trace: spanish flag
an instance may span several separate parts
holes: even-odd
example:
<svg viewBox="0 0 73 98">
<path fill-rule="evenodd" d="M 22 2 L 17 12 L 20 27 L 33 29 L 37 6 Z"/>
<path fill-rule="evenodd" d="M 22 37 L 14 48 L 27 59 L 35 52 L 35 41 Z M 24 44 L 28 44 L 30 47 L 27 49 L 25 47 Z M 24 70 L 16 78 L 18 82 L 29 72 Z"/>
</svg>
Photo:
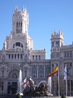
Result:
<svg viewBox="0 0 73 98">
<path fill-rule="evenodd" d="M 24 84 L 24 89 L 28 84 L 29 86 L 29 81 L 28 81 Z"/>
<path fill-rule="evenodd" d="M 27 85 L 29 84 L 29 81 L 28 81 L 24 84 Z"/>
<path fill-rule="evenodd" d="M 47 78 L 52 76 L 54 74 L 58 72 L 58 64 L 55 69 L 51 72 L 52 73 L 48 75 Z"/>
</svg>

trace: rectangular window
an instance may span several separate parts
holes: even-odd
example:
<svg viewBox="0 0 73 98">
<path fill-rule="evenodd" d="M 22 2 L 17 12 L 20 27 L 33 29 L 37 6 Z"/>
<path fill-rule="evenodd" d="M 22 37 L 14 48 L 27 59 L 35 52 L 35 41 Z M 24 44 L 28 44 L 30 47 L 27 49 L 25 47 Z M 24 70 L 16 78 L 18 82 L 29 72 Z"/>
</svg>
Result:
<svg viewBox="0 0 73 98">
<path fill-rule="evenodd" d="M 2 91 L 3 89 L 3 84 L 2 86 Z"/>
<path fill-rule="evenodd" d="M 64 55 L 65 59 L 66 57 L 66 52 Z"/>
<path fill-rule="evenodd" d="M 10 53 L 9 55 L 9 60 L 10 58 Z"/>
<path fill-rule="evenodd" d="M 71 80 L 71 91 L 73 91 L 73 80 Z"/>
<path fill-rule="evenodd" d="M 36 71 L 34 71 L 36 70 L 32 71 L 32 76 L 35 77 L 36 77 Z"/>
<path fill-rule="evenodd" d="M 44 77 L 43 71 L 40 71 L 39 73 L 39 77 Z"/>
<path fill-rule="evenodd" d="M 18 42 L 17 41 L 16 46 L 20 46 L 20 42 Z"/>
<path fill-rule="evenodd" d="M 21 60 L 22 58 L 22 53 L 21 55 Z"/>
<path fill-rule="evenodd" d="M 46 70 L 45 73 L 46 78 L 49 74 L 49 70 Z"/>
<path fill-rule="evenodd" d="M 39 56 L 39 61 L 40 59 L 40 54 Z"/>
<path fill-rule="evenodd" d="M 56 46 L 59 47 L 59 41 L 56 41 Z"/>
<path fill-rule="evenodd" d="M 68 80 L 68 91 L 70 91 L 70 80 Z"/>
<path fill-rule="evenodd" d="M 3 81 L 2 83 L 2 92 L 3 90 Z"/>
<path fill-rule="evenodd" d="M 69 57 L 69 53 L 67 53 L 67 57 Z"/>
<path fill-rule="evenodd" d="M 72 57 L 72 53 L 70 51 L 70 57 Z"/>
<path fill-rule="evenodd" d="M 33 56 L 33 61 L 34 59 L 34 54 Z"/>
<path fill-rule="evenodd" d="M 52 64 L 52 72 L 54 69 L 54 64 Z"/>
<path fill-rule="evenodd" d="M 54 47 L 54 42 L 52 42 L 52 47 Z"/>
<path fill-rule="evenodd" d="M 36 56 L 36 61 L 37 59 L 37 54 Z"/>
<path fill-rule="evenodd" d="M 70 62 L 70 66 L 72 66 L 72 62 Z"/>
<path fill-rule="evenodd" d="M 25 70 L 25 77 L 27 77 L 27 70 Z"/>
<path fill-rule="evenodd" d="M 16 53 L 15 55 L 15 60 L 16 58 Z"/>
<path fill-rule="evenodd" d="M 13 53 L 12 55 L 12 60 L 13 58 Z"/>
<path fill-rule="evenodd" d="M 67 69 L 67 74 L 69 77 L 70 73 L 70 69 Z"/>
<path fill-rule="evenodd" d="M 19 58 L 19 53 L 18 55 L 18 60 Z"/>
</svg>

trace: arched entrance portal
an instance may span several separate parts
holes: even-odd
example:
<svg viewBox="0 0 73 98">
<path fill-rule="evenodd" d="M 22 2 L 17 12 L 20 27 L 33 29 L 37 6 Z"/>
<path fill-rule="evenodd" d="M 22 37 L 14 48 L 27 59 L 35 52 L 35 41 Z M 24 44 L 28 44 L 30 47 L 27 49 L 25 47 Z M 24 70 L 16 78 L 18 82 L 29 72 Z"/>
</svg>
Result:
<svg viewBox="0 0 73 98">
<path fill-rule="evenodd" d="M 10 70 L 8 77 L 8 94 L 16 94 L 17 92 L 18 85 L 18 81 L 19 71 L 15 69 L 11 71 Z"/>
</svg>

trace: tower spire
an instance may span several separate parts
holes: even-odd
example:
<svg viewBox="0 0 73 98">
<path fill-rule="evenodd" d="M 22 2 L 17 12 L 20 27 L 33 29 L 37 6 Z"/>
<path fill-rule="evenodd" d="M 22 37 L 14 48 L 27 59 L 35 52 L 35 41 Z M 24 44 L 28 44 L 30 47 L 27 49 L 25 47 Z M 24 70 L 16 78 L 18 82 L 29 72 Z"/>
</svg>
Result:
<svg viewBox="0 0 73 98">
<path fill-rule="evenodd" d="M 16 7 L 15 5 L 15 11 L 19 10 L 18 9 L 17 5 Z"/>
<path fill-rule="evenodd" d="M 27 9 L 25 5 L 25 13 L 27 13 Z"/>
<path fill-rule="evenodd" d="M 23 4 L 22 12 L 24 12 L 24 6 Z"/>
</svg>

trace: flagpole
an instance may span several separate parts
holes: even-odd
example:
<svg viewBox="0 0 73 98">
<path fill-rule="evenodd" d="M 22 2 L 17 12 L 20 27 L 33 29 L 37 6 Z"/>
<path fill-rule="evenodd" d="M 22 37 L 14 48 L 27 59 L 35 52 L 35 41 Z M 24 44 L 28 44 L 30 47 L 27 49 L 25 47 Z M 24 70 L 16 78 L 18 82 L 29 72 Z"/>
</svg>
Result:
<svg viewBox="0 0 73 98">
<path fill-rule="evenodd" d="M 67 63 L 66 65 L 66 98 L 67 98 Z"/>
<path fill-rule="evenodd" d="M 58 65 L 58 94 L 59 98 L 60 98 L 60 87 L 59 76 L 59 62 Z"/>
</svg>

